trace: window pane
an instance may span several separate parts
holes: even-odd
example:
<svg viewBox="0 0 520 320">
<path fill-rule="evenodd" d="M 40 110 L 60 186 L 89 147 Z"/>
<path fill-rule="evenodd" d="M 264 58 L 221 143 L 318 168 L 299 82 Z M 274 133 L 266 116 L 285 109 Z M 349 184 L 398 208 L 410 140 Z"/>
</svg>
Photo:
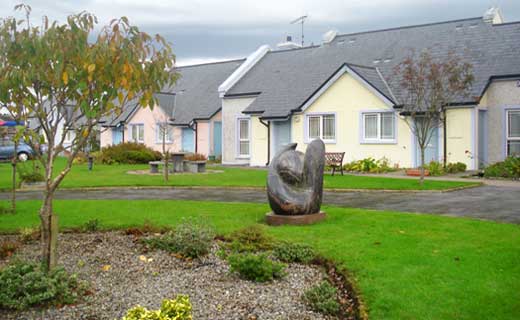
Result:
<svg viewBox="0 0 520 320">
<path fill-rule="evenodd" d="M 395 136 L 394 131 L 395 131 L 394 126 L 394 114 L 392 113 L 382 113 L 381 116 L 381 127 L 382 125 L 381 132 L 381 138 L 384 139 L 394 139 Z"/>
<path fill-rule="evenodd" d="M 366 114 L 364 117 L 364 138 L 367 139 L 376 139 L 378 138 L 377 129 L 377 114 Z"/>
<path fill-rule="evenodd" d="M 140 125 L 138 126 L 139 128 L 139 141 L 143 141 L 144 139 L 144 125 Z"/>
<path fill-rule="evenodd" d="M 239 146 L 239 154 L 242 155 L 249 155 L 249 141 L 240 141 Z"/>
<path fill-rule="evenodd" d="M 314 116 L 308 118 L 309 124 L 308 123 L 309 133 L 309 139 L 316 139 L 320 138 L 320 117 Z"/>
<path fill-rule="evenodd" d="M 508 137 L 511 138 L 520 138 L 520 111 L 508 111 Z"/>
<path fill-rule="evenodd" d="M 137 136 L 137 128 L 134 124 L 131 128 L 132 128 L 132 139 L 133 141 L 137 141 L 138 137 Z"/>
<path fill-rule="evenodd" d="M 335 116 L 333 115 L 324 115 L 323 118 L 323 139 L 326 140 L 334 140 L 335 138 Z"/>
<path fill-rule="evenodd" d="M 513 156 L 520 157 L 520 141 L 516 141 L 514 140 L 512 141 L 508 141 L 508 156 Z"/>
<path fill-rule="evenodd" d="M 249 138 L 249 120 L 244 119 L 239 121 L 240 128 L 239 129 L 239 136 L 240 140 L 248 140 Z"/>
<path fill-rule="evenodd" d="M 171 127 L 169 126 L 168 125 L 166 132 L 166 141 L 170 142 L 173 141 L 173 131 Z"/>
</svg>

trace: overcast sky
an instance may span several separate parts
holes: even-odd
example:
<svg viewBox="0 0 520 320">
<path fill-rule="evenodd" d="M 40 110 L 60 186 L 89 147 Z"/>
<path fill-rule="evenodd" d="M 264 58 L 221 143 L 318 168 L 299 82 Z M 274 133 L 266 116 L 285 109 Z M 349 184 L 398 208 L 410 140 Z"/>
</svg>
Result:
<svg viewBox="0 0 520 320">
<path fill-rule="evenodd" d="M 85 10 L 93 13 L 98 16 L 100 24 L 105 24 L 113 17 L 126 16 L 143 30 L 149 33 L 160 33 L 172 43 L 179 64 L 188 64 L 234 58 L 245 57 L 263 43 L 274 46 L 288 35 L 292 35 L 294 40 L 300 41 L 300 25 L 290 25 L 290 21 L 302 15 L 308 15 L 305 25 L 305 44 L 320 43 L 322 33 L 334 28 L 341 33 L 346 33 L 480 16 L 492 5 L 497 5 L 501 8 L 506 21 L 520 21 L 520 0 L 320 0 L 262 0 L 258 1 L 234 0 L 75 0 L 71 1 L 59 0 L 25 0 L 24 2 L 32 6 L 34 19 L 38 19 L 44 14 L 53 20 L 63 21 L 67 15 Z M 0 16 L 13 15 L 13 7 L 22 0 L 1 0 Z"/>
</svg>

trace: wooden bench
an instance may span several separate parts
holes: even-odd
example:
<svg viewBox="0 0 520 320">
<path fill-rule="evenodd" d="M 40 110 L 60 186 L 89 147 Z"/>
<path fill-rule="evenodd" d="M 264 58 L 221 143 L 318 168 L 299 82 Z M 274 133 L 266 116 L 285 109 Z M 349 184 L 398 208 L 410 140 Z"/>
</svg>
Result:
<svg viewBox="0 0 520 320">
<path fill-rule="evenodd" d="M 339 168 L 342 175 L 343 175 L 343 166 L 342 164 L 345 153 L 346 152 L 328 152 L 326 153 L 325 154 L 325 164 L 332 167 L 332 176 L 334 176 L 334 174 L 337 168 Z"/>
</svg>

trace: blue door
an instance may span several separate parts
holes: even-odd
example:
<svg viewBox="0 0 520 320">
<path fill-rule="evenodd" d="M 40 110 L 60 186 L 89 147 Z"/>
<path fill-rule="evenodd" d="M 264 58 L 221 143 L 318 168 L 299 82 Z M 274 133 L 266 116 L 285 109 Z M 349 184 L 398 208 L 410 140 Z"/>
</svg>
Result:
<svg viewBox="0 0 520 320">
<path fill-rule="evenodd" d="M 289 120 L 287 121 L 275 121 L 271 122 L 272 127 L 273 131 L 272 130 L 273 148 L 273 154 L 270 156 L 272 157 L 285 145 L 291 143 L 291 121 Z"/>
<path fill-rule="evenodd" d="M 440 161 L 439 156 L 439 128 L 433 128 L 432 131 L 431 137 L 429 142 L 425 149 L 425 158 L 424 160 L 426 165 L 432 161 Z M 419 167 L 421 163 L 421 155 L 419 145 L 416 138 L 416 166 Z"/>
<path fill-rule="evenodd" d="M 122 143 L 123 139 L 123 129 L 121 128 L 116 128 L 112 129 L 112 144 L 115 145 Z"/>
<path fill-rule="evenodd" d="M 194 152 L 195 150 L 194 130 L 190 128 L 183 128 L 182 131 L 182 150 L 188 152 Z"/>
<path fill-rule="evenodd" d="M 215 156 L 216 157 L 220 157 L 222 152 L 222 126 L 221 122 L 214 122 L 213 125 L 213 144 L 214 144 L 213 148 L 213 152 Z"/>
</svg>

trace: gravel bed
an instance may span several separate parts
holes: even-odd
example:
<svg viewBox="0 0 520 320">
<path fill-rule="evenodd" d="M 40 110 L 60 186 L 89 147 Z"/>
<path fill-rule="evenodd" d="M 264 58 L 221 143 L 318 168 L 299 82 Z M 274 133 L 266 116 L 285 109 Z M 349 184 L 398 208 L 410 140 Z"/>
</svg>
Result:
<svg viewBox="0 0 520 320">
<path fill-rule="evenodd" d="M 229 273 L 229 268 L 225 262 L 216 256 L 217 244 L 210 254 L 199 261 L 185 262 L 161 250 L 143 253 L 142 246 L 131 236 L 124 235 L 119 232 L 85 234 L 77 233 L 59 234 L 59 263 L 69 272 L 77 273 L 80 279 L 88 281 L 93 294 L 85 297 L 75 305 L 40 310 L 34 309 L 22 312 L 0 310 L 0 319 L 116 319 L 122 317 L 128 309 L 138 304 L 151 309 L 158 309 L 163 299 L 172 298 L 179 294 L 188 294 L 193 305 L 194 319 L 330 319 L 307 309 L 300 297 L 306 289 L 322 280 L 325 274 L 317 267 L 292 264 L 287 267 L 287 277 L 263 285 L 240 279 L 235 275 Z M 39 252 L 39 243 L 33 243 L 22 247 L 16 255 L 23 259 L 37 259 Z M 0 236 L 0 240 L 7 240 L 9 236 Z"/>
</svg>

